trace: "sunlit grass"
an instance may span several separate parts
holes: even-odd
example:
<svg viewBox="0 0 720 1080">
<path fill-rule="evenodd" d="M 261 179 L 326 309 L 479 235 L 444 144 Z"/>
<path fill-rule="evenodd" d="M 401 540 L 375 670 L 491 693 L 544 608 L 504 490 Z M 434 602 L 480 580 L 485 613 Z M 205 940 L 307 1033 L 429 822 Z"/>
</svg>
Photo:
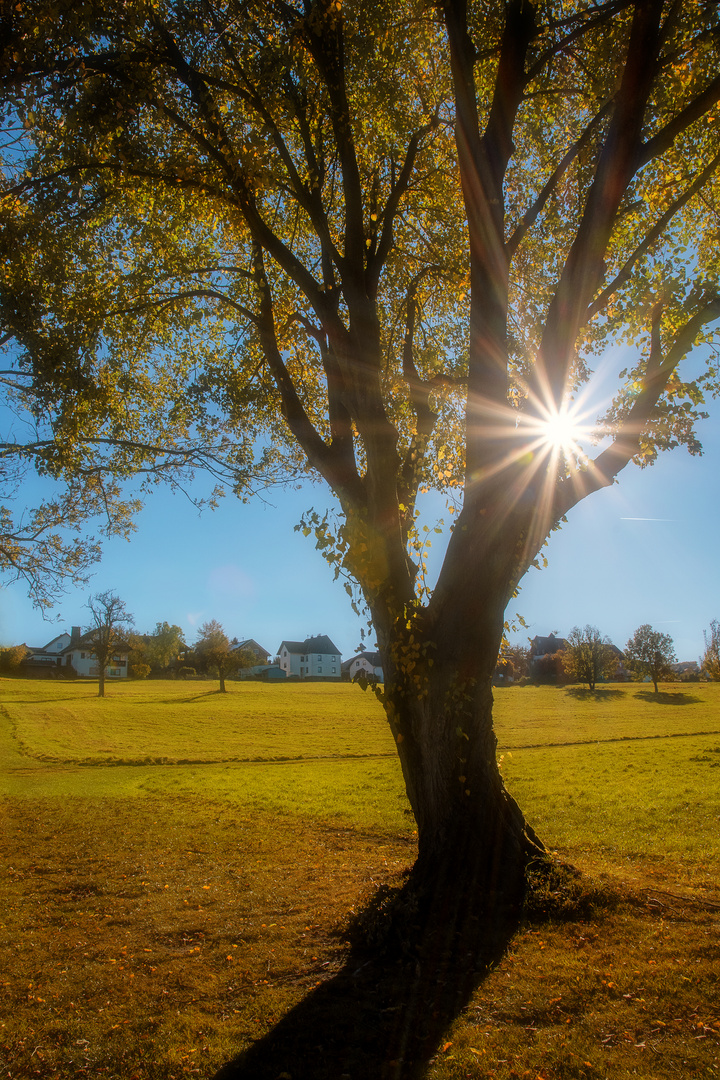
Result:
<svg viewBox="0 0 720 1080">
<path fill-rule="evenodd" d="M 31 757 L 61 762 L 121 762 L 271 760 L 395 752 L 392 737 L 377 700 L 357 687 L 344 684 L 269 685 L 260 683 L 228 683 L 229 692 L 221 695 L 212 681 L 117 682 L 109 686 L 106 698 L 98 699 L 96 684 L 85 682 L 60 683 L 4 680 L 3 702 L 22 750 Z"/>
<path fill-rule="evenodd" d="M 68 1079 L 86 1075 L 157 1080 L 208 1075 L 267 1030 L 291 1007 L 342 965 L 344 953 L 334 928 L 383 881 L 393 882 L 414 857 L 414 834 L 396 756 L 377 700 L 352 686 L 231 687 L 224 699 L 208 684 L 113 684 L 102 702 L 93 685 L 1 681 L 0 735 L 0 1061 L 8 1076 Z M 505 781 L 548 847 L 628 895 L 616 908 L 585 922 L 523 927 L 502 963 L 480 986 L 448 1034 L 427 1074 L 440 1080 L 645 1078 L 720 1076 L 720 1017 L 717 1006 L 717 947 L 720 919 L 720 685 L 666 685 L 658 698 L 642 685 L 608 687 L 596 695 L 574 690 L 530 687 L 496 690 L 497 723 Z"/>
</svg>

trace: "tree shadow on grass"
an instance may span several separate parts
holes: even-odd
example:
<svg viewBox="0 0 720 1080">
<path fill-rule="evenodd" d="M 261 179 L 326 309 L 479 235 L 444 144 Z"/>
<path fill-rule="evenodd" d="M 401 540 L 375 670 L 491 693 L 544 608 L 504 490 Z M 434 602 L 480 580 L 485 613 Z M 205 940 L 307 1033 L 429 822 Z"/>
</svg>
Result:
<svg viewBox="0 0 720 1080">
<path fill-rule="evenodd" d="M 606 702 L 608 703 L 626 695 L 627 691 L 623 689 L 604 687 L 596 687 L 594 691 L 586 687 L 567 687 L 565 693 L 579 701 L 592 701 L 601 703 Z"/>
<path fill-rule="evenodd" d="M 304 998 L 263 1038 L 220 1069 L 213 1080 L 370 1080 L 418 1080 L 426 1074 L 427 1064 L 440 1045 L 447 1028 L 469 1000 L 475 989 L 499 962 L 519 924 L 519 910 L 506 911 L 498 904 L 494 911 L 467 919 L 461 931 L 443 928 L 441 919 L 435 919 L 431 929 L 405 924 L 401 950 L 376 950 L 374 955 L 353 952 L 339 972 Z"/>
<path fill-rule="evenodd" d="M 634 697 L 654 704 L 671 705 L 675 706 L 701 703 L 701 699 L 691 694 L 685 693 L 681 691 L 671 692 L 661 691 L 657 693 L 651 690 L 643 690 L 635 693 Z"/>
<path fill-rule="evenodd" d="M 214 696 L 220 696 L 221 692 L 219 689 L 215 689 L 191 694 L 186 697 L 174 697 L 167 699 L 163 699 L 158 703 L 171 705 L 180 704 L 188 704 L 202 701 Z M 153 698 L 149 700 L 155 704 L 158 699 Z"/>
</svg>

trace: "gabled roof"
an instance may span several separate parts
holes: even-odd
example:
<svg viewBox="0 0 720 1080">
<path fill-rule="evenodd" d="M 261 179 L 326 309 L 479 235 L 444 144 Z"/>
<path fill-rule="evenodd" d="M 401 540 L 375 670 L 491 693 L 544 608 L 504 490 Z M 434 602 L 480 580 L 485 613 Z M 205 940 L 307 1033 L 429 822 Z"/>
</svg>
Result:
<svg viewBox="0 0 720 1080">
<path fill-rule="evenodd" d="M 234 644 L 231 644 L 231 651 L 247 650 L 257 653 L 261 653 L 266 656 L 271 655 L 269 651 L 261 646 L 258 642 L 253 639 L 244 639 Z"/>
<path fill-rule="evenodd" d="M 536 636 L 531 642 L 531 655 L 536 658 L 543 655 L 552 654 L 566 648 L 568 643 L 566 639 L 551 634 L 547 636 Z"/>
<path fill-rule="evenodd" d="M 311 653 L 322 654 L 333 654 L 340 655 L 340 651 L 327 635 L 319 635 L 306 638 L 304 642 L 290 641 L 285 640 L 281 642 L 278 653 L 285 647 L 288 653 L 295 654 L 307 654 Z"/>
<path fill-rule="evenodd" d="M 360 659 L 365 659 L 372 667 L 382 667 L 382 658 L 379 652 L 362 651 L 353 655 L 352 657 L 342 663 L 342 670 L 348 670 L 354 661 Z"/>
<path fill-rule="evenodd" d="M 47 652 L 51 655 L 55 656 L 60 655 L 61 650 L 51 648 L 63 639 L 66 638 L 70 641 L 70 635 L 66 632 L 63 633 L 58 635 L 41 647 L 30 646 L 24 643 L 32 652 L 40 654 Z"/>
<path fill-rule="evenodd" d="M 303 642 L 283 640 L 280 644 L 278 652 L 281 652 L 284 646 L 288 653 L 295 654 L 300 654 L 305 652 L 305 646 Z"/>
<path fill-rule="evenodd" d="M 62 651 L 63 655 L 74 652 L 78 649 L 92 650 L 94 631 L 90 630 L 79 638 L 72 641 Z M 114 652 L 127 652 L 131 651 L 131 646 L 126 642 L 121 639 L 114 643 Z"/>
</svg>

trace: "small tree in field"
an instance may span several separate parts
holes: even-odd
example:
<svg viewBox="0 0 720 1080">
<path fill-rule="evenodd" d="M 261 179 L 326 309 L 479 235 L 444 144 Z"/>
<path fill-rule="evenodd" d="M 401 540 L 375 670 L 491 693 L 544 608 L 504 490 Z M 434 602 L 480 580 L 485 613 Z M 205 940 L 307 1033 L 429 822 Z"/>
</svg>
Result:
<svg viewBox="0 0 720 1080">
<path fill-rule="evenodd" d="M 672 638 L 668 635 L 655 630 L 648 624 L 644 624 L 636 630 L 634 636 L 626 643 L 625 658 L 628 667 L 636 673 L 648 676 L 652 679 L 655 693 L 658 693 L 658 679 L 669 677 L 672 671 L 671 666 L 677 659 Z"/>
<path fill-rule="evenodd" d="M 87 605 L 92 617 L 88 630 L 92 642 L 91 651 L 98 662 L 99 672 L 99 685 L 98 696 L 105 697 L 105 671 L 114 654 L 123 643 L 126 631 L 134 619 L 128 612 L 123 601 L 111 591 L 105 591 L 90 598 Z"/>
<path fill-rule="evenodd" d="M 617 657 L 608 638 L 601 636 L 598 628 L 586 624 L 585 628 L 574 627 L 567 638 L 568 646 L 564 653 L 563 666 L 567 677 L 572 681 L 586 683 L 591 691 L 595 690 L 597 682 L 613 673 L 617 664 Z"/>
<path fill-rule="evenodd" d="M 230 642 L 221 625 L 217 620 L 211 620 L 203 624 L 200 628 L 195 646 L 195 654 L 200 666 L 208 670 L 216 672 L 219 678 L 219 692 L 226 693 L 225 678 L 238 668 L 240 659 L 238 653 L 232 649 Z"/>
<path fill-rule="evenodd" d="M 716 620 L 712 620 L 710 626 L 710 633 L 709 638 L 705 631 L 703 633 L 705 645 L 705 651 L 701 661 L 701 666 L 710 678 L 716 681 L 720 681 L 720 623 Z"/>
</svg>

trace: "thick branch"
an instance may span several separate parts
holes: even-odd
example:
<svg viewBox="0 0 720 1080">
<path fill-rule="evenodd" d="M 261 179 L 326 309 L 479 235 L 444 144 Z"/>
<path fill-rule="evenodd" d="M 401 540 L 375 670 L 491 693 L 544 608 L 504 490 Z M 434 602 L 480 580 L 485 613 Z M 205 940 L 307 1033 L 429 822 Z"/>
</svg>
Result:
<svg viewBox="0 0 720 1080">
<path fill-rule="evenodd" d="M 637 0 L 622 79 L 615 101 L 615 108 L 578 230 L 549 309 L 532 386 L 532 399 L 547 404 L 549 398 L 558 408 L 564 397 L 578 331 L 585 321 L 587 308 L 602 278 L 605 252 L 622 199 L 637 168 L 646 107 L 651 90 L 656 67 L 662 0 Z"/>
<path fill-rule="evenodd" d="M 608 486 L 637 453 L 643 432 L 671 377 L 704 326 L 720 317 L 720 296 L 713 296 L 685 325 L 678 333 L 664 360 L 662 358 L 659 330 L 660 308 L 654 309 L 650 351 L 644 383 L 626 418 L 609 447 L 590 463 L 586 472 L 576 473 L 560 482 L 555 502 L 555 518 L 560 518 L 587 495 Z"/>
<path fill-rule="evenodd" d="M 354 476 L 347 474 L 347 455 L 343 452 L 341 461 L 337 446 L 328 446 L 315 428 L 302 404 L 296 388 L 284 362 L 278 345 L 275 327 L 271 289 L 264 270 L 260 249 L 256 244 L 254 257 L 257 287 L 260 299 L 258 325 L 262 348 L 281 398 L 283 415 L 289 427 L 312 466 L 337 494 L 346 510 L 351 506 L 361 505 L 363 495 L 361 481 L 356 472 Z"/>
</svg>

